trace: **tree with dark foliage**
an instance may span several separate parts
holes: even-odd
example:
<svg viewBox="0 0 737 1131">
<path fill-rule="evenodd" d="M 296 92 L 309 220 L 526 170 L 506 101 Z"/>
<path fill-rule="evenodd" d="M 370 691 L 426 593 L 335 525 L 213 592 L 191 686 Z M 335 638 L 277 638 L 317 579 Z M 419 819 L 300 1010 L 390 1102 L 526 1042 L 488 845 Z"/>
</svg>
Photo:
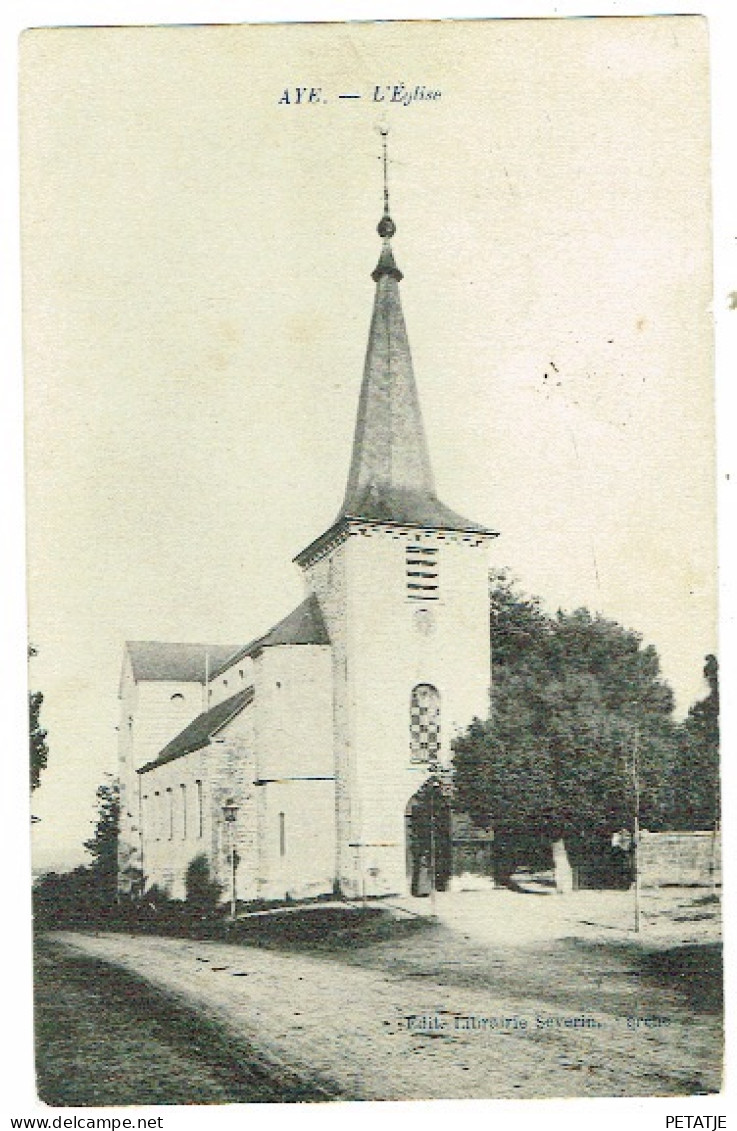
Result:
<svg viewBox="0 0 737 1131">
<path fill-rule="evenodd" d="M 187 868 L 185 880 L 186 903 L 188 911 L 194 916 L 204 918 L 213 916 L 217 912 L 222 891 L 221 885 L 212 876 L 207 855 L 201 854 L 192 859 Z"/>
<path fill-rule="evenodd" d="M 119 792 L 117 780 L 111 777 L 108 781 L 99 786 L 97 791 L 98 811 L 94 835 L 83 844 L 94 860 L 89 866 L 82 865 L 67 873 L 59 874 L 50 871 L 33 888 L 34 917 L 38 926 L 70 926 L 103 925 L 114 917 L 116 910 L 117 878 L 117 845 L 119 821 Z"/>
<path fill-rule="evenodd" d="M 93 858 L 90 871 L 101 899 L 110 902 L 114 901 L 117 889 L 117 857 L 120 810 L 120 792 L 117 780 L 111 777 L 108 781 L 100 785 L 96 792 L 98 804 L 98 815 L 93 836 L 83 843 L 85 848 Z"/>
<path fill-rule="evenodd" d="M 720 819 L 719 734 L 719 682 L 718 663 L 715 655 L 706 656 L 703 672 L 709 689 L 708 695 L 691 707 L 685 720 L 679 728 L 676 756 L 668 778 L 667 796 L 671 825 L 674 829 L 695 830 L 711 830 L 718 826 Z"/>
<path fill-rule="evenodd" d="M 660 677 L 658 656 L 652 647 L 643 647 L 639 635 L 584 609 L 548 616 L 537 599 L 521 595 L 503 573 L 493 578 L 491 622 L 493 669 L 492 717 L 487 721 L 476 721 L 454 744 L 456 803 L 480 825 L 494 825 L 497 878 L 503 881 L 521 861 L 541 862 L 555 841 L 563 841 L 574 862 L 610 846 L 612 834 L 622 828 L 632 829 L 634 812 L 633 750 L 638 745 L 642 824 L 651 829 L 662 828 L 665 819 L 662 794 L 663 775 L 673 758 L 676 736 L 672 693 Z"/>
</svg>

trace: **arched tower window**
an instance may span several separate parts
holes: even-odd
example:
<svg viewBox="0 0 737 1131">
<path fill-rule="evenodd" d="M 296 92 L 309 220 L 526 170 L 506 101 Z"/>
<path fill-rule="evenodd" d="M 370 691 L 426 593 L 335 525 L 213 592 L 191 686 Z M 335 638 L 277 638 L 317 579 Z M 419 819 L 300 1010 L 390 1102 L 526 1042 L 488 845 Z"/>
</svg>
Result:
<svg viewBox="0 0 737 1131">
<path fill-rule="evenodd" d="M 410 713 L 410 761 L 423 763 L 436 759 L 440 751 L 440 694 L 435 686 L 425 683 L 416 685 L 411 694 Z"/>
</svg>

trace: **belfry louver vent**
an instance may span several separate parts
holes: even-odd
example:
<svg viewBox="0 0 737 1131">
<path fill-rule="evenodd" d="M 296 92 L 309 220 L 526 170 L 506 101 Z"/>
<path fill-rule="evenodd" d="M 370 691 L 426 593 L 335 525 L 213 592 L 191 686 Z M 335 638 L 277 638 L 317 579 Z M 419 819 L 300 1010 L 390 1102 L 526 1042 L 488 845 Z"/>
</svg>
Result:
<svg viewBox="0 0 737 1131">
<path fill-rule="evenodd" d="M 439 596 L 439 572 L 438 547 L 410 545 L 406 549 L 406 585 L 408 598 L 415 600 L 437 600 Z"/>
</svg>

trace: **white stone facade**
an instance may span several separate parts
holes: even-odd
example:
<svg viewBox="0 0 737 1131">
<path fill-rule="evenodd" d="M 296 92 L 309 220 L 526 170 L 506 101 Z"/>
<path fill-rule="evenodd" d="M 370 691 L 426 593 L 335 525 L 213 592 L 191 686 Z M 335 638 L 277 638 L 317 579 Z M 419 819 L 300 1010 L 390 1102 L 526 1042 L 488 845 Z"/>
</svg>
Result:
<svg viewBox="0 0 737 1131">
<path fill-rule="evenodd" d="M 488 717 L 491 664 L 488 613 L 488 538 L 480 534 L 466 534 L 357 523 L 350 525 L 344 541 L 306 568 L 307 581 L 317 594 L 332 641 L 335 706 L 334 734 L 337 787 L 338 876 L 343 893 L 353 896 L 405 891 L 408 881 L 405 813 L 409 801 L 429 774 L 428 762 L 413 761 L 410 748 L 410 701 L 413 688 L 423 683 L 436 687 L 440 697 L 440 764 L 450 765 L 452 738 L 476 717 Z M 407 595 L 406 550 L 417 543 L 437 548 L 439 590 L 437 598 L 427 602 Z"/>
<path fill-rule="evenodd" d="M 248 670 L 252 680 L 249 702 L 199 747 L 167 760 L 146 762 L 148 743 L 135 747 L 136 721 L 144 738 L 164 725 L 170 702 L 169 682 L 135 683 L 128 663 L 121 696 L 123 712 L 139 709 L 121 744 L 121 767 L 136 767 L 125 775 L 124 802 L 125 820 L 121 822 L 121 862 L 139 867 L 143 891 L 156 886 L 174 898 L 185 899 L 187 870 L 195 856 L 206 856 L 212 877 L 221 885 L 224 898 L 230 896 L 232 879 L 231 834 L 236 854 L 236 893 L 238 900 L 297 898 L 332 890 L 335 872 L 333 740 L 330 649 L 323 644 L 267 647 L 246 667 L 241 659 L 231 672 L 232 681 L 239 670 Z M 233 802 L 239 811 L 231 829 L 227 825 L 222 806 Z M 121 890 L 130 890 L 121 873 Z M 198 684 L 200 698 L 206 688 Z"/>
</svg>

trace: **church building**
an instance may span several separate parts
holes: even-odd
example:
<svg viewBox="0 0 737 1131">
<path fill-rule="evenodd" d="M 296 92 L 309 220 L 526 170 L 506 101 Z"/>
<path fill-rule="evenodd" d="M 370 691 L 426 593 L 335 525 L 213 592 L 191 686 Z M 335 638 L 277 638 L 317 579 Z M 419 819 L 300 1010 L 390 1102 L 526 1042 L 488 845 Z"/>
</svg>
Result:
<svg viewBox="0 0 737 1131">
<path fill-rule="evenodd" d="M 175 898 L 185 898 L 187 870 L 195 858 L 204 856 L 226 899 L 234 893 L 239 901 L 303 898 L 334 892 L 350 898 L 417 891 L 421 867 L 431 866 L 440 887 L 447 878 L 422 836 L 421 804 L 429 786 L 451 763 L 451 739 L 475 717 L 488 717 L 491 679 L 488 583 L 490 545 L 497 533 L 454 512 L 437 498 L 400 299 L 401 274 L 391 249 L 395 230 L 385 189 L 385 211 L 378 228 L 382 248 L 373 275 L 375 294 L 351 460 L 344 498 L 333 523 L 295 556 L 304 581 L 305 600 L 265 634 L 242 646 L 141 642 L 126 644 L 121 681 L 119 890 L 133 896 L 155 885 Z"/>
</svg>

